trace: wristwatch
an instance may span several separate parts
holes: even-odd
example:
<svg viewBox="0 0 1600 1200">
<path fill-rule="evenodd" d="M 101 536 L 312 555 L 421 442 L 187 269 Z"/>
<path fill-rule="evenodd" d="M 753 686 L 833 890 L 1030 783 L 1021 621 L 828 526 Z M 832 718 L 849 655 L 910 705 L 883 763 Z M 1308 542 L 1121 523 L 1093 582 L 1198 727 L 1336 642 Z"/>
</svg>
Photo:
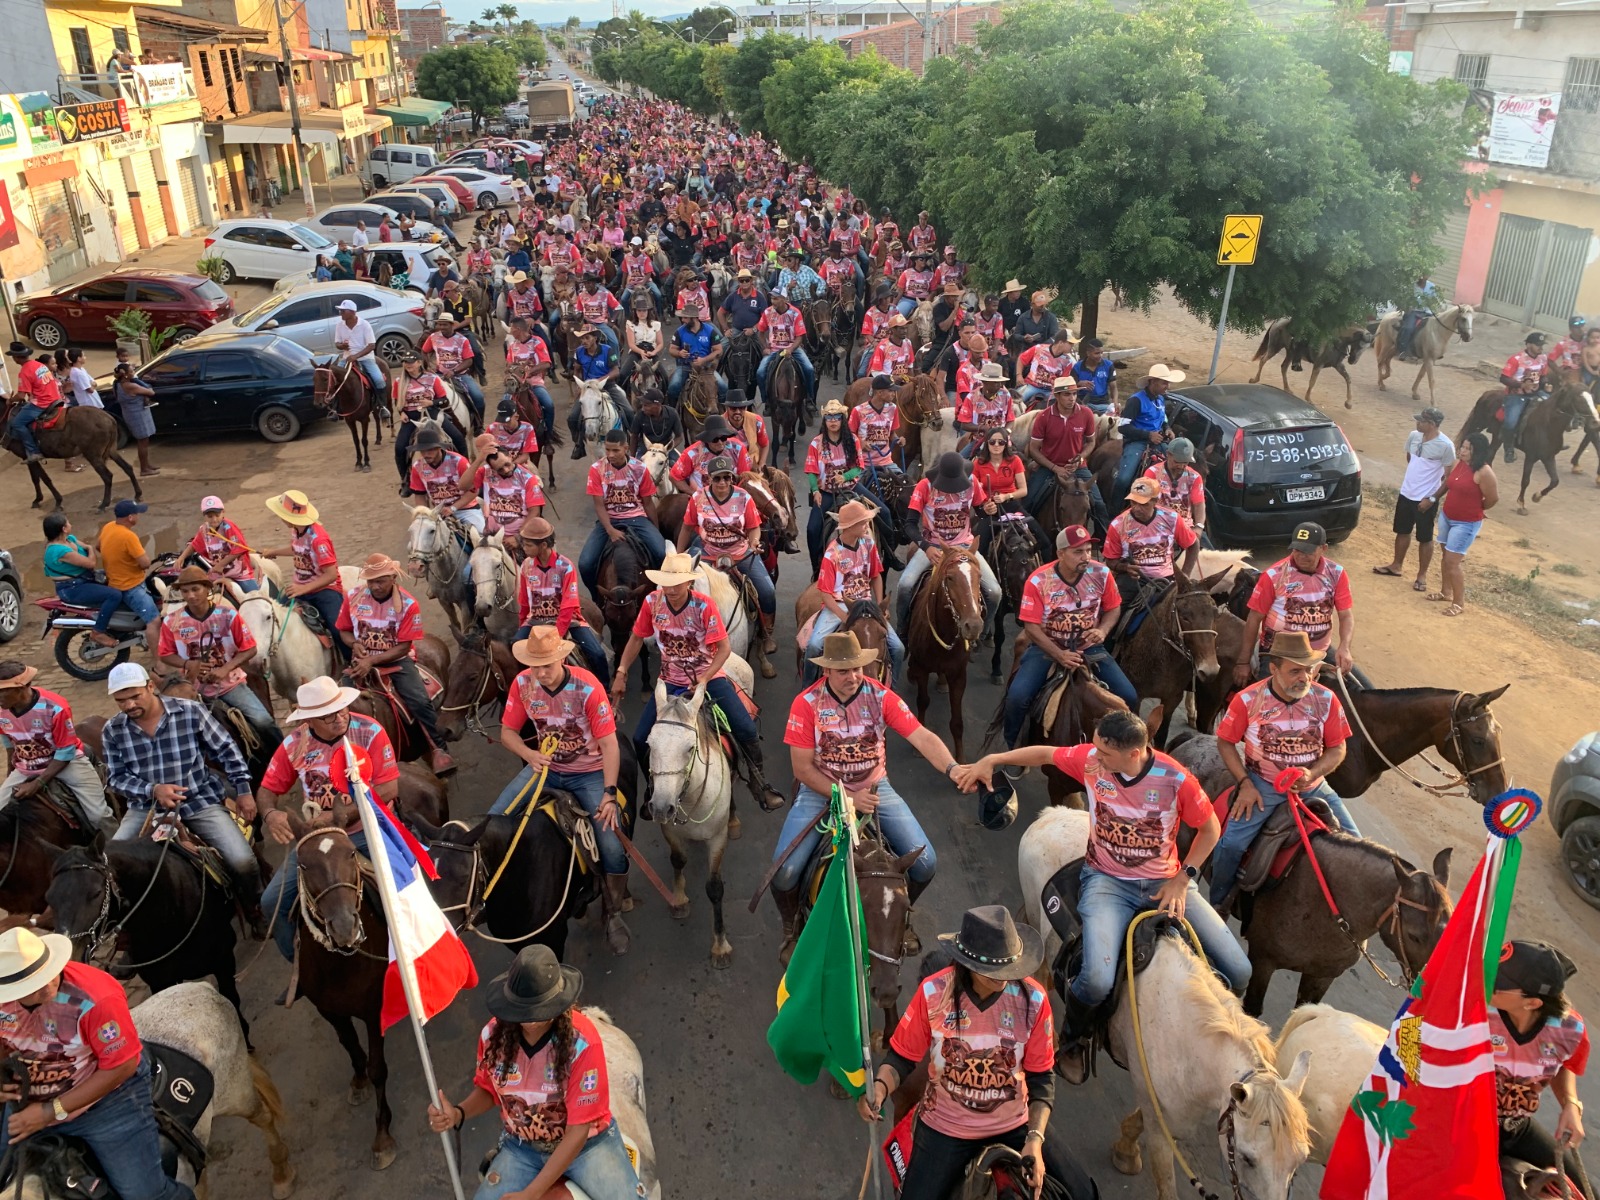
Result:
<svg viewBox="0 0 1600 1200">
<path fill-rule="evenodd" d="M 62 1100 L 58 1097 L 53 1100 L 52 1104 L 54 1119 L 57 1123 L 65 1122 L 70 1119 L 70 1115 L 63 1105 Z"/>
<path fill-rule="evenodd" d="M 1190 881 L 1194 881 L 1198 879 L 1200 873 L 1198 868 L 1192 865 L 1184 864 L 1183 871 Z"/>
<path fill-rule="evenodd" d="M 604 787 L 604 795 L 615 798 L 618 793 L 618 789 L 615 785 Z"/>
</svg>

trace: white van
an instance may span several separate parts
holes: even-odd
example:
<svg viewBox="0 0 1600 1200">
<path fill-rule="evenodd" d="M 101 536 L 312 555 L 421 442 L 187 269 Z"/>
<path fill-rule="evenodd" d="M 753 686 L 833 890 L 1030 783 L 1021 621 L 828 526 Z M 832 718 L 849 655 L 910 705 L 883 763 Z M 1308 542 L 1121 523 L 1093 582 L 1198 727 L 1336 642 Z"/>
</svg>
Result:
<svg viewBox="0 0 1600 1200">
<path fill-rule="evenodd" d="M 397 144 L 380 145 L 372 149 L 366 162 L 361 165 L 360 174 L 362 181 L 375 190 L 381 190 L 395 183 L 405 182 L 417 176 L 431 173 L 438 164 L 438 156 L 432 147 Z"/>
</svg>

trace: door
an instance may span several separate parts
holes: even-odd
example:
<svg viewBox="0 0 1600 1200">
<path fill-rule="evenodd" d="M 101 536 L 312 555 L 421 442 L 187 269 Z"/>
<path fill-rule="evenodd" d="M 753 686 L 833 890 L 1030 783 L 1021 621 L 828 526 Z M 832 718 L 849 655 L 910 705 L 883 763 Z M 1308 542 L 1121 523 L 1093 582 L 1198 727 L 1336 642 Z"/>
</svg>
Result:
<svg viewBox="0 0 1600 1200">
<path fill-rule="evenodd" d="M 239 225 L 226 232 L 218 243 L 226 247 L 225 257 L 232 265 L 238 275 L 250 278 L 263 278 L 266 265 L 262 242 L 262 230 L 259 226 Z"/>
<path fill-rule="evenodd" d="M 388 165 L 384 175 L 390 183 L 406 181 L 419 173 L 413 165 L 413 154 L 411 150 L 391 147 L 388 152 Z"/>
<path fill-rule="evenodd" d="M 1444 228 L 1435 240 L 1435 246 L 1437 253 L 1436 266 L 1431 275 L 1441 295 L 1453 302 L 1461 302 L 1455 293 L 1460 264 L 1465 245 L 1468 223 L 1468 210 L 1463 207 L 1447 217 Z"/>
<path fill-rule="evenodd" d="M 203 187 L 199 157 L 190 157 L 178 160 L 177 175 L 184 213 L 180 218 L 180 222 L 187 222 L 187 227 L 198 226 L 206 222 L 206 215 L 200 199 Z"/>
<path fill-rule="evenodd" d="M 164 240 L 173 232 L 168 228 L 164 206 L 161 201 L 161 191 L 152 159 L 153 152 L 134 153 L 126 160 L 132 167 L 149 242 L 152 245 Z"/>
<path fill-rule="evenodd" d="M 32 184 L 26 189 L 34 212 L 34 229 L 46 248 L 49 277 L 52 282 L 61 282 L 86 269 L 88 264 L 81 237 L 75 200 L 69 181 L 59 180 Z"/>
<path fill-rule="evenodd" d="M 1552 332 L 1564 332 L 1568 318 L 1572 315 L 1593 232 L 1589 229 L 1512 214 L 1501 215 L 1485 288 L 1485 309 L 1526 326 L 1541 326 Z"/>
<path fill-rule="evenodd" d="M 182 292 L 172 285 L 151 281 L 134 282 L 131 302 L 148 313 L 151 318 L 153 331 L 160 331 L 173 326 L 183 327 L 193 319 L 193 307 Z"/>
<path fill-rule="evenodd" d="M 205 356 L 203 381 L 198 389 L 193 419 L 197 427 L 218 429 L 247 427 L 253 423 L 253 415 L 259 406 L 266 382 L 252 357 L 241 351 L 216 351 Z"/>
<path fill-rule="evenodd" d="M 140 380 L 153 389 L 155 394 L 150 398 L 153 419 L 158 429 L 192 428 L 194 415 L 200 407 L 201 354 L 178 351 L 166 356 L 139 372 Z"/>
<path fill-rule="evenodd" d="M 329 295 L 316 295 L 294 300 L 277 311 L 270 319 L 277 322 L 275 331 L 304 347 L 314 355 L 327 355 L 333 352 L 332 317 Z"/>
<path fill-rule="evenodd" d="M 316 228 L 325 235 L 334 239 L 343 238 L 348 240 L 358 221 L 367 219 L 369 215 L 365 210 L 341 209 L 336 208 L 328 211 L 318 218 Z"/>
<path fill-rule="evenodd" d="M 263 265 L 258 277 L 276 280 L 289 275 L 310 271 L 314 264 L 314 258 L 298 239 L 284 230 L 262 226 L 259 231 L 260 239 L 258 250 Z"/>
<path fill-rule="evenodd" d="M 128 282 L 119 278 L 89 283 L 70 295 L 64 305 L 65 323 L 69 336 L 75 340 L 103 343 L 116 340 L 107 323 L 127 307 Z"/>
</svg>

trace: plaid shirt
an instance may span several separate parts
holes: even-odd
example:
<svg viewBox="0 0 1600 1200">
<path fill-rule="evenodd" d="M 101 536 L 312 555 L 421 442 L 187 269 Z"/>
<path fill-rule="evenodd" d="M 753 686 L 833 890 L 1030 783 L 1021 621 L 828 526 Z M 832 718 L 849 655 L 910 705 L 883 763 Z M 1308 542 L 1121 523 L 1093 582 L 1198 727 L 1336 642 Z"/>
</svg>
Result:
<svg viewBox="0 0 1600 1200">
<path fill-rule="evenodd" d="M 203 703 L 181 699 L 160 698 L 166 712 L 153 737 L 148 735 L 125 713 L 118 713 L 104 726 L 103 741 L 108 788 L 124 796 L 132 808 L 147 809 L 153 804 L 153 788 L 159 784 L 172 784 L 185 788 L 187 797 L 175 810 L 182 819 L 224 801 L 221 779 L 207 768 L 207 759 L 219 763 L 238 795 L 250 793 L 251 781 L 247 764 L 238 746 Z"/>
</svg>

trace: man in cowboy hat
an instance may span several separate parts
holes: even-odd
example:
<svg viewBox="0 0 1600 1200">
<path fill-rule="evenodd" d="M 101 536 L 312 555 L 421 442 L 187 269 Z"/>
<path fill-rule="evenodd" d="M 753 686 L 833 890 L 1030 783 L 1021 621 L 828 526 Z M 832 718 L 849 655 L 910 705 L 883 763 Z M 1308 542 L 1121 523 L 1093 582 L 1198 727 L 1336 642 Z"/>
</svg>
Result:
<svg viewBox="0 0 1600 1200">
<path fill-rule="evenodd" d="M 348 650 L 334 634 L 335 623 L 344 601 L 340 580 L 336 550 L 327 532 L 319 522 L 319 512 L 303 491 L 290 489 L 265 501 L 267 509 L 290 527 L 292 535 L 289 545 L 261 551 L 263 557 L 271 559 L 286 557 L 293 559 L 293 582 L 283 590 L 287 597 L 300 600 L 314 608 L 331 640 L 336 657 L 340 662 L 348 662 Z"/>
<path fill-rule="evenodd" d="M 392 692 L 422 732 L 430 747 L 429 764 L 434 773 L 441 776 L 455 769 L 455 765 L 444 749 L 437 726 L 437 716 L 415 661 L 415 647 L 424 635 L 421 605 L 397 581 L 401 565 L 382 553 L 373 553 L 364 562 L 357 587 L 348 593 L 335 624 L 338 636 L 351 651 L 351 660 L 343 675 L 348 682 L 382 692 Z"/>
<path fill-rule="evenodd" d="M 573 352 L 572 364 L 580 384 L 596 380 L 606 395 L 617 408 L 624 428 L 631 417 L 632 411 L 618 382 L 622 367 L 619 356 L 610 343 L 602 340 L 598 329 L 591 325 L 584 325 L 580 331 L 580 343 Z M 584 416 L 581 404 L 574 402 L 569 410 L 567 422 L 574 441 L 571 457 L 578 460 L 586 455 Z"/>
<path fill-rule="evenodd" d="M 62 402 L 59 386 L 53 373 L 44 363 L 33 359 L 30 347 L 14 339 L 7 350 L 7 356 L 13 360 L 17 371 L 17 385 L 12 399 L 20 398 L 23 402 L 9 423 L 9 433 L 18 440 L 24 451 L 25 459 L 29 464 L 41 461 L 42 457 L 33 430 L 34 423 L 49 410 Z"/>
<path fill-rule="evenodd" d="M 559 635 L 571 639 L 582 652 L 591 672 L 608 688 L 611 682 L 610 665 L 598 637 L 583 617 L 577 590 L 578 571 L 569 558 L 556 552 L 556 534 L 549 522 L 540 516 L 525 522 L 519 534 L 523 556 L 517 580 L 517 641 L 528 637 L 533 627 L 552 625 Z"/>
<path fill-rule="evenodd" d="M 1076 479 L 1089 484 L 1091 513 L 1094 527 L 1103 530 L 1110 521 L 1097 484 L 1086 465 L 1086 457 L 1095 433 L 1095 416 L 1077 401 L 1077 391 L 1069 379 L 1060 376 L 1051 387 L 1052 404 L 1040 411 L 1032 426 L 1025 456 L 1031 466 L 1024 507 L 1036 516 L 1051 504 L 1057 488 Z"/>
<path fill-rule="evenodd" d="M 244 912 L 256 920 L 261 892 L 260 868 L 251 848 L 225 802 L 221 779 L 209 766 L 215 762 L 234 790 L 240 818 L 248 823 L 256 815 L 248 766 L 235 740 L 202 702 L 160 696 L 143 667 L 133 663 L 115 665 L 108 678 L 108 692 L 120 711 L 103 726 L 102 739 L 108 789 L 127 799 L 128 808 L 112 840 L 136 840 L 153 818 L 176 816 L 191 832 L 218 853 L 234 883 L 235 896 Z"/>
<path fill-rule="evenodd" d="M 1109 523 L 1102 558 L 1113 574 L 1123 599 L 1130 602 L 1136 598 L 1145 580 L 1170 581 L 1176 570 L 1176 549 L 1184 549 L 1185 555 L 1181 569 L 1185 577 L 1193 578 L 1199 555 L 1199 539 L 1184 519 L 1172 510 L 1159 507 L 1160 485 L 1152 479 L 1142 478 L 1134 481 L 1126 497 L 1128 507 Z"/>
<path fill-rule="evenodd" d="M 757 337 L 763 353 L 757 368 L 757 384 L 765 403 L 770 407 L 772 400 L 768 380 L 775 363 L 780 357 L 789 357 L 800 369 L 808 398 L 815 398 L 816 373 L 802 344 L 808 332 L 799 308 L 792 307 L 785 291 L 780 287 L 772 291 L 771 306 L 763 314 L 757 326 Z"/>
<path fill-rule="evenodd" d="M 721 415 L 734 431 L 730 442 L 744 447 L 751 470 L 760 474 L 766 464 L 770 448 L 770 441 L 764 418 L 752 412 L 752 401 L 742 388 L 731 388 L 722 401 Z M 729 451 L 737 458 L 737 454 L 730 445 Z"/>
<path fill-rule="evenodd" d="M 11 1063 L 26 1070 L 27 1101 L 21 1080 L 0 1087 L 5 1116 L 0 1117 L 0 1137 L 15 1145 L 47 1129 L 51 1135 L 82 1139 L 95 1156 L 106 1185 L 125 1200 L 194 1200 L 192 1189 L 169 1178 L 162 1169 L 161 1137 L 151 1108 L 151 1072 L 121 984 L 101 968 L 73 960 L 73 942 L 65 936 L 18 927 L 0 933 L 0 1021 Z"/>
<path fill-rule="evenodd" d="M 1121 413 L 1122 455 L 1114 481 L 1114 498 L 1123 494 L 1138 473 L 1140 464 L 1147 450 L 1153 446 L 1159 446 L 1171 437 L 1164 399 L 1171 385 L 1186 380 L 1186 373 L 1169 367 L 1163 363 L 1156 363 L 1149 369 L 1142 387 L 1128 398 Z"/>
<path fill-rule="evenodd" d="M 426 369 L 421 354 L 408 349 L 401 354 L 401 369 L 394 381 L 391 398 L 400 411 L 401 423 L 395 435 L 395 460 L 400 479 L 401 496 L 405 495 L 412 462 L 413 440 L 424 421 L 431 421 L 441 429 L 459 452 L 466 448 L 465 435 L 456 423 L 449 407 L 449 394 L 443 380 L 435 373 Z"/>
<path fill-rule="evenodd" d="M 706 486 L 692 493 L 684 513 L 676 547 L 680 552 L 692 551 L 720 567 L 725 562 L 751 582 L 756 590 L 762 630 L 769 653 L 776 649 L 771 643 L 776 611 L 776 591 L 760 552 L 762 517 L 749 493 L 737 484 L 733 458 L 725 454 L 712 458 L 705 468 Z"/>
<path fill-rule="evenodd" d="M 429 334 L 422 346 L 424 356 L 431 354 L 437 374 L 464 394 L 481 421 L 486 403 L 483 392 L 471 374 L 475 358 L 475 352 L 466 333 L 458 327 L 456 318 L 449 309 L 439 313 L 434 331 Z"/>
<path fill-rule="evenodd" d="M 719 402 L 727 394 L 728 382 L 717 369 L 728 343 L 717 327 L 703 322 L 704 309 L 696 303 L 683 307 L 683 321 L 674 331 L 668 349 L 676 364 L 666 389 L 669 402 L 676 406 L 693 369 L 714 370 Z"/>
<path fill-rule="evenodd" d="M 520 387 L 530 388 L 540 407 L 540 435 L 548 440 L 554 424 L 554 403 L 547 386 L 547 374 L 552 368 L 549 334 L 534 318 L 521 315 L 512 317 L 506 347 L 506 372 L 501 404 L 514 399 L 513 393 Z"/>
<path fill-rule="evenodd" d="M 215 711 L 217 702 L 237 711 L 253 731 L 260 748 L 251 758 L 264 763 L 283 738 L 270 710 L 249 685 L 244 667 L 255 658 L 258 648 L 249 628 L 232 605 L 217 599 L 208 572 L 192 564 L 181 571 L 175 585 L 184 605 L 163 618 L 158 648 L 161 661 L 180 670 Z"/>
<path fill-rule="evenodd" d="M 820 275 L 809 265 L 803 262 L 804 256 L 800 249 L 792 246 L 781 255 L 785 266 L 780 271 L 774 289 L 774 293 L 780 292 L 800 303 L 806 303 L 823 295 L 826 290 L 826 284 Z"/>
<path fill-rule="evenodd" d="M 1056 1070 L 1072 1084 L 1081 1084 L 1087 1076 L 1089 1043 L 1096 1008 L 1111 995 L 1128 927 L 1136 914 L 1154 909 L 1189 921 L 1209 962 L 1225 977 L 1234 993 L 1241 994 L 1252 973 L 1249 959 L 1223 919 L 1201 897 L 1196 881 L 1221 832 L 1220 823 L 1199 781 L 1181 763 L 1149 746 L 1149 731 L 1134 713 L 1118 709 L 1099 718 L 1091 742 L 1071 747 L 1032 745 L 989 755 L 954 772 L 958 787 L 992 787 L 996 769 L 1052 765 L 1084 783 L 1091 812 L 1088 843 L 1077 902 L 1082 923 L 1083 965 L 1066 992 Z M 1176 832 L 1180 821 L 1196 832 L 1187 853 L 1180 858 Z"/>
<path fill-rule="evenodd" d="M 879 510 L 854 497 L 827 515 L 835 519 L 837 530 L 823 551 L 816 583 L 822 606 L 814 617 L 805 653 L 810 664 L 822 653 L 825 637 L 839 628 L 855 604 L 869 600 L 883 613 L 885 568 L 874 540 L 866 536 Z M 903 640 L 893 626 L 886 623 L 892 682 L 900 677 L 905 655 Z M 809 665 L 804 674 L 807 685 L 816 681 L 820 671 Z"/>
<path fill-rule="evenodd" d="M 907 317 L 897 312 L 889 318 L 884 336 L 872 350 L 862 373 L 886 377 L 896 384 L 903 383 L 913 373 L 916 348 L 910 338 L 911 329 Z"/>
<path fill-rule="evenodd" d="M 754 328 L 768 305 L 768 300 L 758 286 L 755 274 L 747 267 L 740 267 L 736 277 L 736 286 L 724 299 L 717 313 L 717 326 L 725 336 L 731 336 L 735 332 L 744 333 Z M 736 258 L 740 248 L 735 247 Z"/>
<path fill-rule="evenodd" d="M 901 315 L 890 308 L 893 298 L 891 287 L 887 283 L 879 282 L 871 302 L 863 313 L 859 343 L 862 348 L 851 375 L 851 381 L 868 374 L 868 364 L 879 343 L 886 334 L 893 317 Z"/>
<path fill-rule="evenodd" d="M 11 659 L 0 663 L 0 740 L 8 751 L 11 770 L 0 784 L 0 809 L 15 799 L 26 799 L 56 779 L 74 796 L 87 818 L 99 826 L 109 819 L 104 786 L 74 728 L 71 709 L 66 700 L 55 693 L 32 685 L 38 669 Z"/>
<path fill-rule="evenodd" d="M 1053 344 L 1060 329 L 1060 320 L 1048 307 L 1052 297 L 1051 291 L 1040 289 L 1031 292 L 1029 307 L 1020 313 L 1011 329 L 1012 351 L 1019 356 L 1019 371 L 1021 368 L 1020 357 L 1029 347 Z"/>
<path fill-rule="evenodd" d="M 922 577 L 947 548 L 970 546 L 974 540 L 971 524 L 971 510 L 986 503 L 987 497 L 981 484 L 971 478 L 971 464 L 955 452 L 946 452 L 937 459 L 933 473 L 918 481 L 907 504 L 908 514 L 915 514 L 916 525 L 913 537 L 918 547 L 898 579 L 896 595 L 896 624 L 900 630 L 908 630 L 911 611 Z M 985 556 L 974 555 L 980 574 L 980 587 L 987 615 L 996 612 L 1002 597 L 1001 586 Z"/>
<path fill-rule="evenodd" d="M 1011 393 L 1005 386 L 1005 371 L 998 363 L 984 361 L 980 367 L 976 367 L 981 351 L 973 350 L 974 359 L 959 368 L 957 388 L 959 400 L 954 417 L 955 429 L 967 436 L 966 457 L 977 458 L 987 431 L 1008 427 L 1016 416 Z M 963 382 L 967 383 L 968 390 L 962 391 Z"/>
<path fill-rule="evenodd" d="M 1217 747 L 1222 760 L 1237 785 L 1228 822 L 1215 854 L 1210 895 L 1213 905 L 1222 907 L 1229 899 L 1243 855 L 1271 812 L 1286 801 L 1288 789 L 1306 799 L 1316 797 L 1326 801 L 1343 829 L 1355 837 L 1360 834 L 1342 799 L 1327 785 L 1326 778 L 1344 760 L 1351 731 L 1340 701 L 1330 689 L 1314 681 L 1325 656 L 1301 630 L 1285 630 L 1277 634 L 1268 653 L 1269 676 L 1235 693 L 1217 729 Z M 1280 791 L 1285 773 L 1292 773 L 1297 782 Z"/>
<path fill-rule="evenodd" d="M 833 786 L 843 787 L 859 814 L 875 814 L 882 834 L 895 855 L 918 855 L 907 870 L 909 903 L 913 904 L 932 880 L 938 863 L 932 844 L 906 800 L 892 787 L 887 776 L 887 728 L 905 738 L 934 768 L 951 777 L 958 764 L 940 737 L 920 724 L 900 696 L 864 674 L 865 667 L 879 660 L 876 650 L 862 650 L 853 631 L 827 634 L 821 654 L 810 661 L 823 671 L 823 678 L 797 696 L 790 707 L 785 736 L 793 776 L 799 787 L 776 844 L 774 859 L 793 846 L 772 878 L 773 897 L 785 924 L 779 959 L 786 966 L 797 934 L 798 888 L 822 832 L 815 827 L 819 813 L 826 811 Z M 906 952 L 921 952 L 908 918 Z M 793 845 L 809 827 L 812 831 L 797 846 Z"/>
<path fill-rule="evenodd" d="M 526 667 L 511 682 L 501 722 L 500 743 L 526 765 L 504 788 L 488 812 L 501 815 L 529 794 L 536 775 L 545 771 L 544 787 L 569 792 L 592 818 L 603 876 L 602 905 L 607 944 L 613 954 L 627 953 L 630 934 L 621 916 L 630 906 L 627 893 L 628 858 L 617 835 L 622 813 L 617 786 L 621 760 L 614 716 L 604 683 L 588 671 L 566 663 L 576 646 L 552 625 L 540 624 L 512 646 L 513 656 Z M 547 740 L 555 740 L 555 748 L 546 751 Z"/>
<path fill-rule="evenodd" d="M 370 384 L 377 404 L 381 404 L 388 393 L 387 379 L 375 353 L 377 339 L 371 324 L 359 314 L 359 309 L 353 300 L 344 299 L 337 307 L 339 321 L 335 333 L 335 346 L 341 353 L 345 363 L 358 366 Z"/>
<path fill-rule="evenodd" d="M 670 470 L 669 476 L 682 491 L 692 493 L 706 486 L 705 467 L 712 458 L 726 454 L 734 459 L 735 470 L 741 475 L 751 469 L 748 452 L 744 442 L 739 439 L 735 446 L 736 431 L 719 412 L 706 419 L 697 440 L 689 445 Z"/>
<path fill-rule="evenodd" d="M 656 639 L 660 662 L 658 685 L 674 695 L 686 695 L 700 688 L 722 713 L 737 755 L 745 759 L 747 784 L 754 799 L 767 812 L 782 805 L 782 796 L 766 783 L 759 729 L 732 682 L 721 671 L 732 650 L 717 607 L 709 597 L 693 588 L 699 578 L 693 556 L 676 552 L 665 556 L 660 569 L 645 572 L 657 588 L 646 595 L 629 639 L 616 665 L 610 689 L 613 707 L 619 710 L 631 667 L 649 636 Z M 633 736 L 637 762 L 643 774 L 649 776 L 648 734 L 656 719 L 657 701 L 653 693 L 642 711 Z"/>
<path fill-rule="evenodd" d="M 1251 681 L 1250 657 L 1259 645 L 1263 672 L 1275 638 L 1290 630 L 1305 634 L 1312 648 L 1325 656 L 1332 647 L 1332 630 L 1336 617 L 1339 631 L 1335 668 L 1343 675 L 1353 670 L 1353 598 L 1346 569 L 1326 555 L 1327 533 L 1319 523 L 1307 521 L 1296 526 L 1291 535 L 1289 555 L 1261 572 L 1248 603 L 1249 609 L 1238 661 L 1234 665 L 1234 686 L 1243 687 Z"/>
<path fill-rule="evenodd" d="M 357 850 L 365 854 L 367 847 L 359 811 L 347 793 L 345 744 L 353 748 L 359 773 L 378 800 L 392 807 L 398 794 L 399 771 L 393 746 L 376 720 L 347 711 L 360 694 L 355 688 L 338 685 L 330 676 L 320 676 L 297 688 L 297 706 L 288 719 L 299 723 L 276 751 L 256 797 L 264 832 L 280 845 L 291 846 L 298 840 L 288 812 L 280 805 L 297 781 L 305 799 L 322 811 L 308 826 L 338 825 L 346 832 Z M 262 899 L 263 910 L 274 914 L 271 935 L 282 956 L 292 963 L 298 922 L 291 915 L 299 886 L 296 854 L 292 848 L 268 885 Z"/>
<path fill-rule="evenodd" d="M 477 495 L 471 488 L 471 465 L 465 457 L 452 449 L 437 425 L 425 424 L 412 442 L 413 460 L 406 486 L 406 496 L 420 498 L 420 506 L 430 507 L 442 515 L 455 515 L 463 524 L 470 525 L 480 533 L 485 531 L 484 517 Z"/>
<path fill-rule="evenodd" d="M 1021 398 L 1025 409 L 1032 409 L 1051 398 L 1055 380 L 1070 377 L 1072 367 L 1077 361 L 1072 349 L 1077 341 L 1067 327 L 1057 327 L 1049 341 L 1036 344 L 1022 351 L 1018 358 L 1019 378 L 1025 380 L 1021 392 Z"/>
</svg>

